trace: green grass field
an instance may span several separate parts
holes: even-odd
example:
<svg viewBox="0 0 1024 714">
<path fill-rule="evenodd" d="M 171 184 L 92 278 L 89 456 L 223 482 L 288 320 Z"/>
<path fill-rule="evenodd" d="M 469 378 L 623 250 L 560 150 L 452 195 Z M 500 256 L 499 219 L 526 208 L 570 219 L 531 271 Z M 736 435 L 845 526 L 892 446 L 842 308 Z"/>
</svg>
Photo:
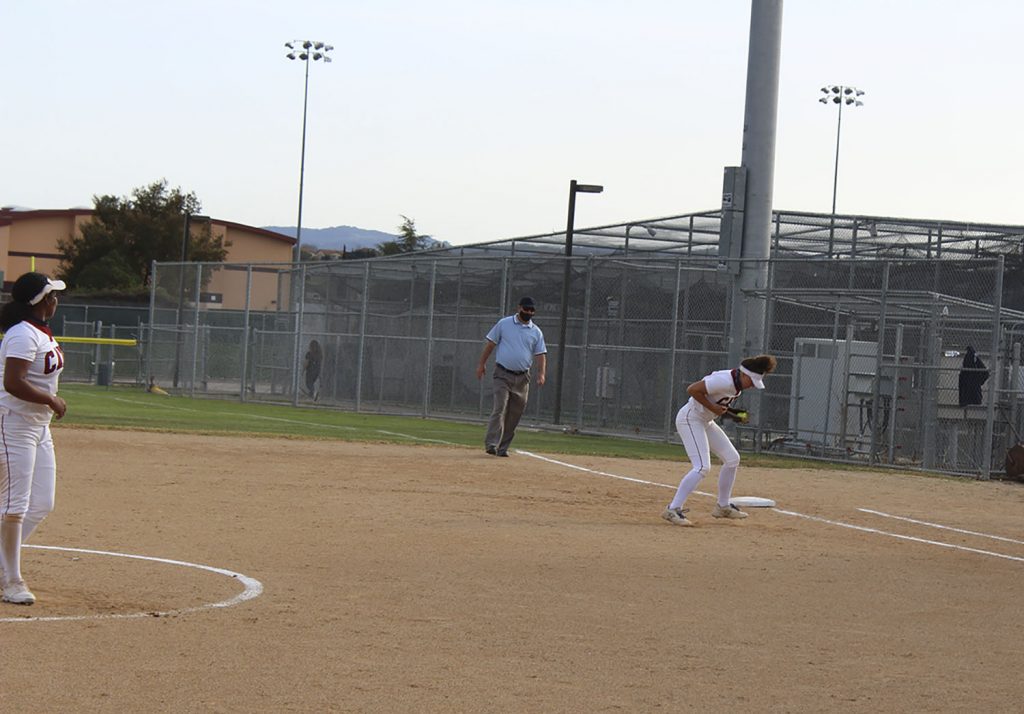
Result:
<svg viewBox="0 0 1024 714">
<path fill-rule="evenodd" d="M 138 388 L 124 387 L 109 388 L 66 383 L 60 390 L 68 404 L 68 412 L 60 426 L 151 430 L 177 432 L 241 434 L 294 438 L 329 439 L 405 444 L 438 444 L 482 448 L 484 425 L 443 420 L 362 414 L 326 409 L 223 400 L 155 395 Z M 571 435 L 552 430 L 536 429 L 520 426 L 514 444 L 514 448 L 549 453 L 685 461 L 685 453 L 680 444 L 587 435 Z M 783 467 L 806 467 L 809 462 L 786 457 L 746 454 L 743 461 L 748 465 Z M 817 467 L 842 468 L 817 462 Z"/>
</svg>

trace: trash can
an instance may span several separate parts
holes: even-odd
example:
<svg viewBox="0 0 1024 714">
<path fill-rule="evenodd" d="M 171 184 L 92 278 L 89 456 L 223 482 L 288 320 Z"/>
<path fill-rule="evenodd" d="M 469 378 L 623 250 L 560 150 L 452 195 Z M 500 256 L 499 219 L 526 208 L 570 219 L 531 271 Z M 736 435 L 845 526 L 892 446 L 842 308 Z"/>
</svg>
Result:
<svg viewBox="0 0 1024 714">
<path fill-rule="evenodd" d="M 110 386 L 112 377 L 112 363 L 106 362 L 108 363 L 99 363 L 97 366 L 97 371 L 96 384 L 99 386 Z"/>
</svg>

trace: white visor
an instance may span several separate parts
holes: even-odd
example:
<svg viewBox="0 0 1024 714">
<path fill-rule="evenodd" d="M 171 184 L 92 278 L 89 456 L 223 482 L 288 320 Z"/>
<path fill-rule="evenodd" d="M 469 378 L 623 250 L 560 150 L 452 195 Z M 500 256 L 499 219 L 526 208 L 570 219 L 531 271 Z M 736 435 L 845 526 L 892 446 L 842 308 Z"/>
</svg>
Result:
<svg viewBox="0 0 1024 714">
<path fill-rule="evenodd" d="M 764 389 L 765 387 L 763 380 L 763 376 L 746 368 L 741 365 L 739 369 L 742 373 L 747 375 L 751 380 L 757 389 Z"/>
<path fill-rule="evenodd" d="M 66 285 L 64 281 L 58 280 L 47 279 L 47 284 L 42 288 L 40 292 L 29 301 L 29 304 L 34 306 L 43 300 L 48 293 L 55 291 L 62 291 L 66 289 Z"/>
</svg>

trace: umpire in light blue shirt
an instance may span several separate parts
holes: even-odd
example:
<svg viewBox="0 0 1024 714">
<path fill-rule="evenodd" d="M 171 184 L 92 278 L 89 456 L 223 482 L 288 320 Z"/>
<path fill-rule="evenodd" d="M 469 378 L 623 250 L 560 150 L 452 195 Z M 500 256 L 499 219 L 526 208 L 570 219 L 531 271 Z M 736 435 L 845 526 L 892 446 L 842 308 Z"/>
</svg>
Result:
<svg viewBox="0 0 1024 714">
<path fill-rule="evenodd" d="M 493 406 L 485 438 L 485 449 L 488 454 L 507 457 L 509 446 L 514 437 L 516 428 L 525 409 L 528 397 L 530 370 L 535 357 L 538 365 L 537 384 L 544 385 L 546 376 L 546 346 L 542 331 L 532 320 L 536 309 L 533 298 L 524 297 L 519 300 L 519 308 L 517 313 L 499 320 L 487 334 L 485 343 L 476 372 L 478 380 L 483 378 L 490 355 L 496 351 L 493 378 Z"/>
</svg>

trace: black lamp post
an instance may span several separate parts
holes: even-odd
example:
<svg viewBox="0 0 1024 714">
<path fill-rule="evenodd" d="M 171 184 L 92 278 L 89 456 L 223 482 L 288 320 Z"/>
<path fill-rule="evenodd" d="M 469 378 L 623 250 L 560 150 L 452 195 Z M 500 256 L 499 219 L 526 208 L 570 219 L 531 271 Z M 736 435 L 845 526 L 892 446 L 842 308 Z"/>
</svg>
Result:
<svg viewBox="0 0 1024 714">
<path fill-rule="evenodd" d="M 844 105 L 855 107 L 864 106 L 860 98 L 865 92 L 855 87 L 840 85 L 828 85 L 820 89 L 823 96 L 819 98 L 819 102 L 826 105 L 833 104 L 838 105 L 837 121 L 837 133 L 834 172 L 833 191 L 828 253 L 831 258 L 833 250 L 836 208 L 837 183 L 840 144 L 842 109 Z"/>
<path fill-rule="evenodd" d="M 577 193 L 600 193 L 604 190 L 602 185 L 578 184 L 576 180 L 570 180 L 568 214 L 565 245 L 565 258 L 561 302 L 558 369 L 553 420 L 553 424 L 560 424 L 564 369 L 566 351 L 567 307 L 569 296 L 569 286 L 571 274 L 571 261 L 573 242 L 575 199 Z"/>
</svg>

